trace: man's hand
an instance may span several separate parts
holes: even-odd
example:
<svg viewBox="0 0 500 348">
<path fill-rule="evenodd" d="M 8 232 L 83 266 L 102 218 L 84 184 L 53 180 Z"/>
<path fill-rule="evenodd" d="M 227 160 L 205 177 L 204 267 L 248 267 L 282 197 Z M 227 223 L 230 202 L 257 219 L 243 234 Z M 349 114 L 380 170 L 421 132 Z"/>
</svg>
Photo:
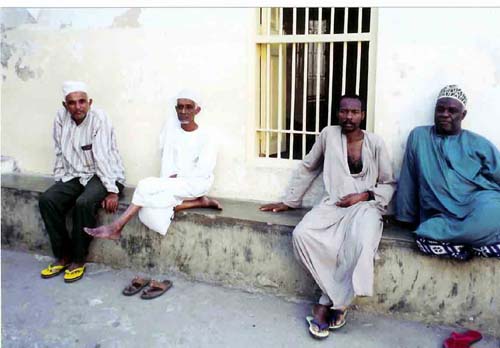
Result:
<svg viewBox="0 0 500 348">
<path fill-rule="evenodd" d="M 118 194 L 114 193 L 108 193 L 108 194 L 102 202 L 101 205 L 106 211 L 108 213 L 114 213 L 117 211 L 118 207 L 118 201 L 119 199 Z"/>
<path fill-rule="evenodd" d="M 362 201 L 368 201 L 369 199 L 369 194 L 368 192 L 364 192 L 362 193 L 352 193 L 345 196 L 340 199 L 336 204 L 337 206 L 342 207 L 348 207 Z"/>
<path fill-rule="evenodd" d="M 294 209 L 281 202 L 279 203 L 273 203 L 264 205 L 259 208 L 262 211 L 267 211 L 278 212 Z"/>
</svg>

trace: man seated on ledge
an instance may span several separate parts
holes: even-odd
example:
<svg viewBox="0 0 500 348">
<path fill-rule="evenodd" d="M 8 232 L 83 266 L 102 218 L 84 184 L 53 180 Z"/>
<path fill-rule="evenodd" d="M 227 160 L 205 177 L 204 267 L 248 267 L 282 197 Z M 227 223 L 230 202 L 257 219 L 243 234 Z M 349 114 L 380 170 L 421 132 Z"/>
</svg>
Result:
<svg viewBox="0 0 500 348">
<path fill-rule="evenodd" d="M 87 94 L 87 87 L 83 82 L 68 81 L 63 84 L 64 108 L 58 111 L 53 127 L 53 135 L 56 159 L 54 169 L 55 184 L 40 196 L 39 203 L 40 212 L 50 239 L 53 253 L 57 261 L 41 271 L 42 278 L 51 278 L 65 271 L 64 278 L 65 282 L 73 282 L 82 278 L 85 271 L 85 260 L 91 239 L 83 230 L 83 226 L 95 226 L 97 209 L 101 206 L 109 213 L 114 213 L 118 207 L 118 194 L 122 190 L 125 179 L 123 165 L 117 148 L 115 134 L 110 120 L 102 110 L 91 107 L 92 101 Z M 70 239 L 66 227 L 66 213 L 74 206 L 72 218 L 73 226 Z"/>
<path fill-rule="evenodd" d="M 199 98 L 194 91 L 184 90 L 177 95 L 175 109 L 177 114 L 170 115 L 160 137 L 160 145 L 162 150 L 161 169 L 160 177 L 151 177 L 140 180 L 132 198 L 132 203 L 124 213 L 111 224 L 95 228 L 84 228 L 88 234 L 98 238 L 113 239 L 119 239 L 124 226 L 138 213 L 142 223 L 151 229 L 165 236 L 169 227 L 175 211 L 198 207 L 222 209 L 219 202 L 206 196 L 213 182 L 217 151 L 211 135 L 207 130 L 200 129 L 194 118 L 200 113 Z"/>
<path fill-rule="evenodd" d="M 383 140 L 379 136 L 362 130 L 360 125 L 365 116 L 364 104 L 358 95 L 345 95 L 340 98 L 338 116 L 340 126 L 330 126 L 323 129 L 311 150 L 304 159 L 293 176 L 283 202 L 264 205 L 260 210 L 277 212 L 299 207 L 305 193 L 313 181 L 322 171 L 326 194 L 321 203 L 313 208 L 296 227 L 293 233 L 293 246 L 295 254 L 298 259 L 313 277 L 323 293 L 318 304 L 313 306 L 312 315 L 306 318 L 309 323 L 309 333 L 316 338 L 326 338 L 329 334 L 329 330 L 341 328 L 345 323 L 347 308 L 355 296 L 371 296 L 373 292 L 374 266 L 374 257 L 380 241 L 383 227 L 382 216 L 394 193 L 395 183 L 390 159 Z"/>
<path fill-rule="evenodd" d="M 466 107 L 467 99 L 463 91 L 456 85 L 448 85 L 441 90 L 436 101 L 434 120 L 434 126 L 423 126 L 415 128 L 408 137 L 396 198 L 396 219 L 416 226 L 416 242 L 419 249 L 425 254 L 449 257 L 460 260 L 467 260 L 474 254 L 486 257 L 500 257 L 500 153 L 494 145 L 482 136 L 461 128 L 461 123 L 467 113 Z"/>
</svg>

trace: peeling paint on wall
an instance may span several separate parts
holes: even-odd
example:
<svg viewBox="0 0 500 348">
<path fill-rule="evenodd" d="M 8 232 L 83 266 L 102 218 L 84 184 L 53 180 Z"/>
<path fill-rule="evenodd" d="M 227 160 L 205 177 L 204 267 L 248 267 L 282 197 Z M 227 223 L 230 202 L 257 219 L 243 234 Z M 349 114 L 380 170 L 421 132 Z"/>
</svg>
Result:
<svg viewBox="0 0 500 348">
<path fill-rule="evenodd" d="M 141 9 L 139 8 L 133 8 L 126 11 L 126 12 L 121 15 L 114 18 L 112 26 L 114 28 L 136 27 L 140 27 L 139 18 L 141 14 Z"/>
<path fill-rule="evenodd" d="M 1 172 L 2 174 L 15 172 L 17 173 L 21 172 L 16 160 L 13 157 L 1 155 Z"/>
<path fill-rule="evenodd" d="M 16 63 L 15 68 L 15 69 L 17 76 L 24 81 L 35 78 L 35 72 L 28 66 L 23 64 L 21 59 L 20 57 Z"/>
<path fill-rule="evenodd" d="M 0 20 L 2 24 L 2 32 L 8 30 L 12 29 L 24 24 L 32 24 L 36 23 L 36 19 L 33 16 L 27 9 L 21 8 L 4 8 L 0 10 Z"/>
<path fill-rule="evenodd" d="M 61 29 L 70 28 L 72 27 L 72 23 L 70 22 L 66 23 L 61 23 L 59 28 Z"/>
<path fill-rule="evenodd" d="M 5 42 L 5 35 L 3 39 L 2 39 L 0 51 L 1 51 L 1 64 L 3 68 L 8 68 L 8 62 L 9 60 L 12 56 L 15 51 L 15 49 L 14 45 L 9 44 Z"/>
</svg>

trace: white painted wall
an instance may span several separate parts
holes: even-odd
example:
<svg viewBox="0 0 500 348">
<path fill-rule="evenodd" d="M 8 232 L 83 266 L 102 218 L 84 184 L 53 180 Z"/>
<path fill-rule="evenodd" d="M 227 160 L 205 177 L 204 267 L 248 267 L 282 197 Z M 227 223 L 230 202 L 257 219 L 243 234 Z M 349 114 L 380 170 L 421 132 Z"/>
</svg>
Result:
<svg viewBox="0 0 500 348">
<path fill-rule="evenodd" d="M 413 127 L 433 123 L 435 101 L 440 89 L 446 85 L 455 83 L 461 86 L 468 97 L 468 114 L 461 126 L 485 136 L 500 148 L 500 141 L 500 9 L 445 8 L 421 9 L 379 9 L 379 20 L 376 81 L 375 132 L 383 136 L 393 156 L 394 166 L 398 175 L 407 136 Z"/>
<path fill-rule="evenodd" d="M 80 79 L 88 82 L 95 105 L 107 111 L 116 129 L 119 148 L 124 161 L 128 183 L 134 185 L 142 177 L 159 174 L 158 134 L 165 117 L 167 100 L 184 86 L 196 86 L 204 97 L 204 108 L 198 119 L 202 126 L 209 124 L 218 127 L 221 143 L 215 182 L 212 192 L 213 196 L 260 200 L 275 200 L 280 198 L 294 166 L 282 167 L 254 159 L 249 149 L 256 104 L 256 9 L 44 9 L 38 10 L 2 9 L 2 57 L 1 154 L 15 158 L 23 171 L 51 174 L 53 158 L 51 132 L 52 120 L 61 103 L 60 84 L 66 79 Z M 406 136 L 413 126 L 431 123 L 435 95 L 444 84 L 455 82 L 461 84 L 468 93 L 470 104 L 465 126 L 486 136 L 500 146 L 499 115 L 500 48 L 499 9 L 380 9 L 378 46 L 375 132 L 384 136 L 398 170 Z M 305 203 L 310 204 L 321 196 L 321 186 L 318 181 Z"/>
</svg>

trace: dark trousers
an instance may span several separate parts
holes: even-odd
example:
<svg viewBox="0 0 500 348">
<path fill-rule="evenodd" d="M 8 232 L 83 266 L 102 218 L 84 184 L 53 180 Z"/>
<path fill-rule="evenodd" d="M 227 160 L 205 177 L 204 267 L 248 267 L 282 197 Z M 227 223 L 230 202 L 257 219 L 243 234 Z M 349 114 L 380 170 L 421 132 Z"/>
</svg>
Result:
<svg viewBox="0 0 500 348">
<path fill-rule="evenodd" d="M 40 196 L 39 205 L 41 215 L 48 233 L 54 256 L 58 259 L 65 257 L 69 258 L 73 262 L 85 262 L 90 242 L 92 237 L 87 234 L 83 231 L 83 227 L 96 227 L 96 215 L 101 203 L 108 193 L 98 176 L 94 175 L 86 186 L 81 185 L 78 178 L 73 179 L 65 183 L 58 181 Z M 70 239 L 66 226 L 66 215 L 73 206 L 73 210 L 72 219 L 73 225 Z M 120 189 L 124 186 L 119 185 Z"/>
</svg>

